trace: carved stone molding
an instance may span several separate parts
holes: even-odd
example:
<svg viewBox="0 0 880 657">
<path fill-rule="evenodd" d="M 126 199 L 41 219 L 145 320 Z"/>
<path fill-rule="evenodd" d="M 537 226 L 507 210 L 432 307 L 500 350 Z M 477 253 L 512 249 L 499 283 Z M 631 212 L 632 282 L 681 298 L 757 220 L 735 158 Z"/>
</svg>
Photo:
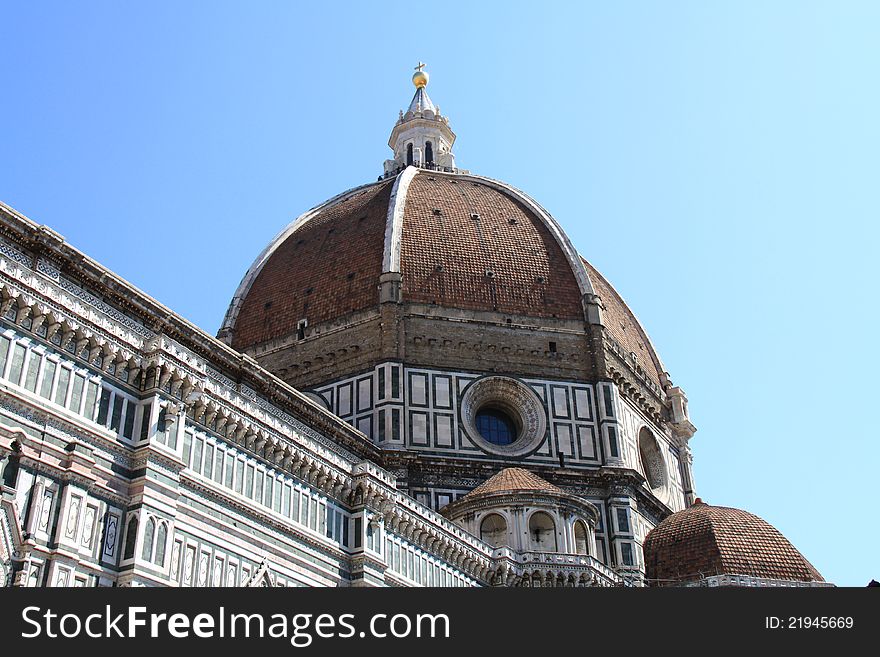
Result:
<svg viewBox="0 0 880 657">
<path fill-rule="evenodd" d="M 532 389 L 518 380 L 502 376 L 486 376 L 475 381 L 468 386 L 461 400 L 461 414 L 462 426 L 470 440 L 481 449 L 489 453 L 508 457 L 523 456 L 537 449 L 546 438 L 547 426 L 546 412 L 541 401 Z M 517 437 L 510 445 L 499 445 L 491 443 L 484 439 L 478 430 L 476 424 L 477 413 L 483 408 L 494 408 L 504 411 L 514 420 L 517 426 Z"/>
</svg>

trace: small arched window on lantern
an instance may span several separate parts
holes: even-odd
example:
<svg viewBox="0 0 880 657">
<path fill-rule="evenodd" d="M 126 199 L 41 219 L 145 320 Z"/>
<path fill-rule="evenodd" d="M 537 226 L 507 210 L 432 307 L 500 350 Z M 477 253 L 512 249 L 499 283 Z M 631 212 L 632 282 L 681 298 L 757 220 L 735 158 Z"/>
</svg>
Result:
<svg viewBox="0 0 880 657">
<path fill-rule="evenodd" d="M 433 149 L 431 141 L 427 141 L 425 147 L 425 160 L 426 164 L 433 164 L 434 160 L 433 155 Z"/>
<path fill-rule="evenodd" d="M 413 144 L 409 143 L 407 146 L 407 150 L 406 161 L 407 165 L 413 165 L 414 161 L 413 150 Z"/>
</svg>

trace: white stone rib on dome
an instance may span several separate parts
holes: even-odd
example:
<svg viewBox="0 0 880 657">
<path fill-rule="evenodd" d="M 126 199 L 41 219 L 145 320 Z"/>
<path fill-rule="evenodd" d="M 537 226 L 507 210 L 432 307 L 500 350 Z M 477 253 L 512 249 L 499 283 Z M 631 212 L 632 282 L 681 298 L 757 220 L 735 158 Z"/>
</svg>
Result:
<svg viewBox="0 0 880 657">
<path fill-rule="evenodd" d="M 382 273 L 400 272 L 400 257 L 403 220 L 406 197 L 410 183 L 420 169 L 409 165 L 396 179 L 392 190 L 387 213 L 383 260 Z"/>
</svg>

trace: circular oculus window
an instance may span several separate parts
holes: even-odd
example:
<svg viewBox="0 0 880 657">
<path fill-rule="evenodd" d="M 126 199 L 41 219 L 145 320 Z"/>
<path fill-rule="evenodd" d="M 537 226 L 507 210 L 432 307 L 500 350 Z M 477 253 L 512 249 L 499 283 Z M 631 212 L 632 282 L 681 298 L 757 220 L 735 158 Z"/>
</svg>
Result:
<svg viewBox="0 0 880 657">
<path fill-rule="evenodd" d="M 500 376 L 487 376 L 470 383 L 463 396 L 461 406 L 462 426 L 473 443 L 488 453 L 504 456 L 520 456 L 530 453 L 544 441 L 547 426 L 545 410 L 540 399 L 531 388 L 512 378 Z"/>
</svg>

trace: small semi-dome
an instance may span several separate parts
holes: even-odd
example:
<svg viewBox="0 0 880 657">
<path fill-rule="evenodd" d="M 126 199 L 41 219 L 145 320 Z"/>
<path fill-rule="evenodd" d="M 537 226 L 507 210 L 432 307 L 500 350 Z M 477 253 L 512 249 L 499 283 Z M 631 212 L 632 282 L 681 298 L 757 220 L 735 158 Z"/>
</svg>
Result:
<svg viewBox="0 0 880 657">
<path fill-rule="evenodd" d="M 502 470 L 465 495 L 462 499 L 472 499 L 477 497 L 494 493 L 507 493 L 523 491 L 541 491 L 562 494 L 562 490 L 539 476 L 523 468 L 511 467 Z"/>
<path fill-rule="evenodd" d="M 676 585 L 721 575 L 738 576 L 786 582 L 824 582 L 823 578 L 807 559 L 774 527 L 756 515 L 739 509 L 708 505 L 698 498 L 692 506 L 669 516 L 647 534 L 644 544 L 646 576 L 654 585 Z"/>
</svg>

